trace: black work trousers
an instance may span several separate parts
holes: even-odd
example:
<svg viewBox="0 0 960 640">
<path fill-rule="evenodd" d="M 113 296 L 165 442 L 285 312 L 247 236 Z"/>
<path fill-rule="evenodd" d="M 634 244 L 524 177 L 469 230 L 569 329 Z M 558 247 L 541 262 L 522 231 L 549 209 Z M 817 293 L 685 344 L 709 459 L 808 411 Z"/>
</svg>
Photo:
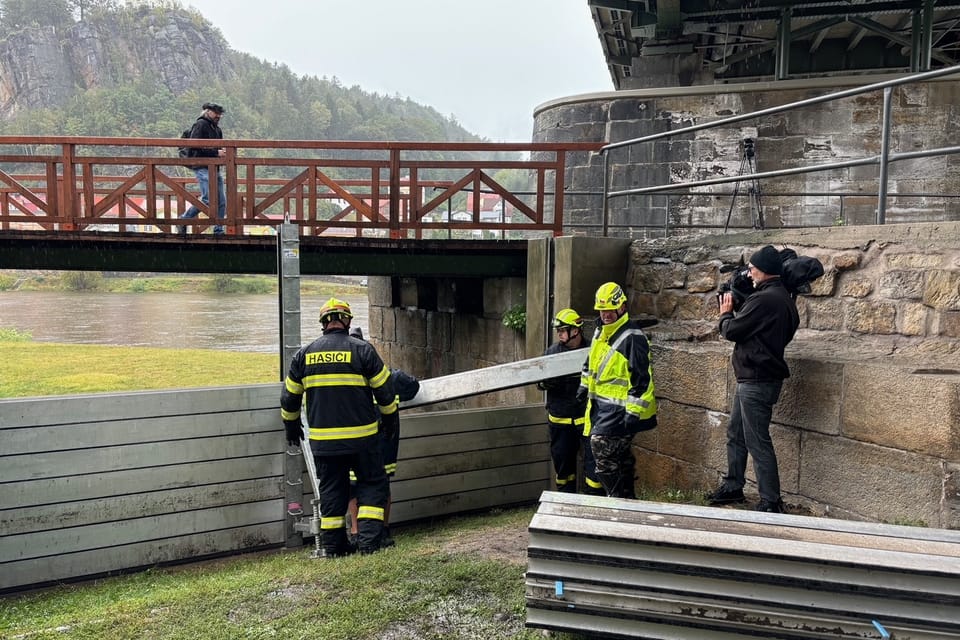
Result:
<svg viewBox="0 0 960 640">
<path fill-rule="evenodd" d="M 321 532 L 324 551 L 328 554 L 339 555 L 347 553 L 349 549 L 346 528 L 346 516 L 351 493 L 349 470 L 353 469 L 357 479 L 354 489 L 358 504 L 358 545 L 360 553 L 368 553 L 378 550 L 381 544 L 385 510 L 389 494 L 389 484 L 384 468 L 379 446 L 368 446 L 352 454 L 315 456 L 319 483 L 321 506 Z"/>
</svg>

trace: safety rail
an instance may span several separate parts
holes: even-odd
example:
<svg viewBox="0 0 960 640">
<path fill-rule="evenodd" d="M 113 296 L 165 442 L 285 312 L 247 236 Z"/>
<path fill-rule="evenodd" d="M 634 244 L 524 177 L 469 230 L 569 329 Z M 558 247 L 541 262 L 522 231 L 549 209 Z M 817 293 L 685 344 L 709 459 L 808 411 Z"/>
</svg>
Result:
<svg viewBox="0 0 960 640">
<path fill-rule="evenodd" d="M 179 214 L 192 205 L 201 210 L 201 218 L 189 220 L 196 233 L 216 223 L 209 212 L 218 210 L 218 192 L 211 184 L 209 205 L 200 202 L 189 167 L 199 165 L 223 172 L 227 196 L 225 225 L 229 234 L 241 235 L 271 232 L 286 219 L 299 227 L 303 235 L 330 235 L 364 237 L 419 238 L 454 229 L 562 234 L 564 177 L 567 152 L 598 150 L 602 143 L 471 143 L 221 140 L 216 144 L 226 150 L 223 158 L 178 158 L 177 147 L 209 147 L 209 140 L 43 136 L 0 136 L 0 229 L 174 231 Z M 496 174 L 507 169 L 524 189 L 509 189 Z M 464 208 L 453 212 L 454 201 Z"/>
<path fill-rule="evenodd" d="M 960 146 L 949 146 L 926 150 L 894 153 L 890 151 L 890 137 L 892 113 L 892 89 L 898 86 L 921 82 L 960 73 L 960 65 L 957 65 L 826 94 L 777 106 L 680 128 L 607 144 L 599 150 L 603 160 L 603 179 L 602 235 L 609 235 L 609 202 L 613 198 L 681 191 L 716 185 L 751 181 L 861 166 L 879 165 L 876 219 L 877 224 L 885 224 L 889 164 L 893 162 L 960 153 Z M 777 114 L 800 108 L 860 95 L 883 89 L 883 100 L 880 118 L 880 154 L 844 161 L 760 172 L 753 171 L 732 176 L 616 190 L 610 188 L 610 151 L 684 135 Z M 754 227 L 762 228 L 762 222 Z M 695 195 L 709 195 L 699 192 Z"/>
</svg>

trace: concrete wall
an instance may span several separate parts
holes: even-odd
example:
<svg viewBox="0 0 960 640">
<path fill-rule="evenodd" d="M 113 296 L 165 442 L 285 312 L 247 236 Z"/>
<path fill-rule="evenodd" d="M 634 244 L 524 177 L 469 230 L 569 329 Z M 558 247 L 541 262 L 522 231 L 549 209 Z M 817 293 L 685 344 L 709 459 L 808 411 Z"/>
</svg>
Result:
<svg viewBox="0 0 960 640">
<path fill-rule="evenodd" d="M 369 338 L 389 366 L 403 369 L 423 379 L 519 360 L 525 358 L 524 333 L 503 325 L 503 314 L 516 305 L 525 305 L 526 284 L 523 278 L 430 278 L 371 277 L 368 283 L 369 315 Z M 430 409 L 490 406 L 511 406 L 526 403 L 526 392 L 521 388 L 444 403 Z"/>
<path fill-rule="evenodd" d="M 770 231 L 704 237 L 685 241 L 635 241 L 630 248 L 630 266 L 625 276 L 631 312 L 656 315 L 662 323 L 650 330 L 660 411 L 659 428 L 635 438 L 639 484 L 654 487 L 711 488 L 725 469 L 725 431 L 734 382 L 728 359 L 733 345 L 716 336 L 716 292 L 726 276 L 719 273 L 721 263 L 742 261 L 763 244 L 771 243 L 820 258 L 827 273 L 814 284 L 812 295 L 798 299 L 802 327 L 787 353 L 792 372 L 775 412 L 772 432 L 778 451 L 785 500 L 819 514 L 892 522 L 921 522 L 949 529 L 960 525 L 960 223 L 917 224 Z"/>
<path fill-rule="evenodd" d="M 876 155 L 880 148 L 882 91 L 868 94 L 611 151 L 610 190 L 619 190 L 750 173 L 748 165 L 741 172 L 743 138 L 755 139 L 755 170 L 772 171 Z M 546 103 L 536 109 L 533 141 L 547 142 L 596 140 L 612 143 L 735 116 L 893 77 L 865 79 L 856 77 L 633 90 L 575 96 Z M 763 180 L 760 184 L 767 227 L 808 226 L 874 223 L 878 192 L 877 165 Z M 938 81 L 894 89 L 891 152 L 907 152 L 956 144 L 954 133 L 960 124 L 960 82 Z M 626 237 L 647 237 L 647 227 L 723 225 L 731 208 L 733 183 L 702 188 L 697 196 L 663 195 L 623 197 L 610 200 L 610 234 Z M 887 222 L 960 219 L 960 202 L 955 198 L 925 196 L 908 198 L 896 194 L 957 194 L 960 190 L 960 156 L 946 156 L 893 163 L 890 170 Z M 565 183 L 567 190 L 603 192 L 603 161 L 600 155 L 585 152 L 569 155 Z M 600 195 L 571 195 L 566 198 L 565 227 L 570 233 L 596 233 L 603 217 Z M 730 215 L 733 228 L 753 227 L 745 183 Z M 848 197 L 817 195 L 846 191 Z M 778 197 L 774 193 L 805 194 Z"/>
</svg>

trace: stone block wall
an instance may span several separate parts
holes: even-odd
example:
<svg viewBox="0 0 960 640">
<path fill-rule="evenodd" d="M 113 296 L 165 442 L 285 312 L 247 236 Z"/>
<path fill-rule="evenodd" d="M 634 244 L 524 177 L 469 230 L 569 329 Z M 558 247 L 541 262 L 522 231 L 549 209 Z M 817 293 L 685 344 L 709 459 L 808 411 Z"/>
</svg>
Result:
<svg viewBox="0 0 960 640">
<path fill-rule="evenodd" d="M 610 151 L 610 191 L 796 168 L 873 156 L 879 153 L 883 91 L 870 93 Z M 575 96 L 541 105 L 536 111 L 533 142 L 587 141 L 619 142 L 745 114 L 879 81 L 875 78 L 839 78 L 633 90 Z M 758 182 L 766 227 L 825 226 L 836 224 L 872 224 L 877 220 L 878 166 L 872 165 L 765 179 Z M 665 227 L 723 227 L 729 214 L 731 228 L 751 228 L 755 219 L 746 182 L 735 200 L 733 182 L 699 188 L 696 195 L 664 194 L 610 198 L 609 234 L 622 237 L 652 237 Z M 960 155 L 905 160 L 890 165 L 886 222 L 960 220 L 960 201 L 955 196 L 960 190 Z M 895 153 L 955 145 L 954 133 L 960 125 L 960 82 L 937 81 L 894 88 L 893 95 L 890 151 Z M 586 152 L 569 156 L 565 180 L 567 190 L 581 194 L 566 197 L 564 220 L 571 232 L 595 233 L 602 222 L 603 156 Z M 746 161 L 743 144 L 745 138 L 754 140 L 755 155 Z"/>
<path fill-rule="evenodd" d="M 523 359 L 525 355 L 524 335 L 503 324 L 503 314 L 515 305 L 524 303 L 526 285 L 523 278 L 504 278 L 476 279 L 370 277 L 368 284 L 370 339 L 388 366 L 404 369 L 421 379 L 431 378 Z M 471 408 L 485 406 L 512 406 L 526 403 L 526 391 L 522 388 L 477 396 L 432 406 L 431 410 Z"/>
<path fill-rule="evenodd" d="M 809 294 L 798 299 L 802 327 L 787 352 L 792 375 L 786 382 L 771 430 L 777 449 L 785 500 L 818 513 L 857 519 L 926 524 L 946 528 L 960 528 L 960 332 L 960 222 L 775 231 L 707 237 L 686 241 L 634 241 L 626 281 L 631 312 L 657 316 L 662 322 L 651 330 L 656 387 L 661 402 L 659 428 L 635 438 L 639 483 L 652 487 L 712 488 L 726 468 L 725 433 L 734 381 L 729 361 L 732 345 L 716 335 L 716 292 L 727 276 L 718 270 L 723 263 L 740 263 L 764 243 L 791 247 L 800 254 L 818 256 L 827 271 Z"/>
</svg>

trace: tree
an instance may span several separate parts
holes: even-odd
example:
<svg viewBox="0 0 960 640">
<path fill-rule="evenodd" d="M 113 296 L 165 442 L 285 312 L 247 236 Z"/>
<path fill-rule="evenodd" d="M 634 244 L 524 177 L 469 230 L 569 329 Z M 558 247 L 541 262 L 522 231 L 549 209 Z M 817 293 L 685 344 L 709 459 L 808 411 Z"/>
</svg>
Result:
<svg viewBox="0 0 960 640">
<path fill-rule="evenodd" d="M 54 26 L 61 29 L 72 24 L 71 8 L 68 0 L 1 0 L 0 5 L 0 22 L 6 31 L 10 31 L 23 28 L 31 25 L 44 26 Z"/>
</svg>

